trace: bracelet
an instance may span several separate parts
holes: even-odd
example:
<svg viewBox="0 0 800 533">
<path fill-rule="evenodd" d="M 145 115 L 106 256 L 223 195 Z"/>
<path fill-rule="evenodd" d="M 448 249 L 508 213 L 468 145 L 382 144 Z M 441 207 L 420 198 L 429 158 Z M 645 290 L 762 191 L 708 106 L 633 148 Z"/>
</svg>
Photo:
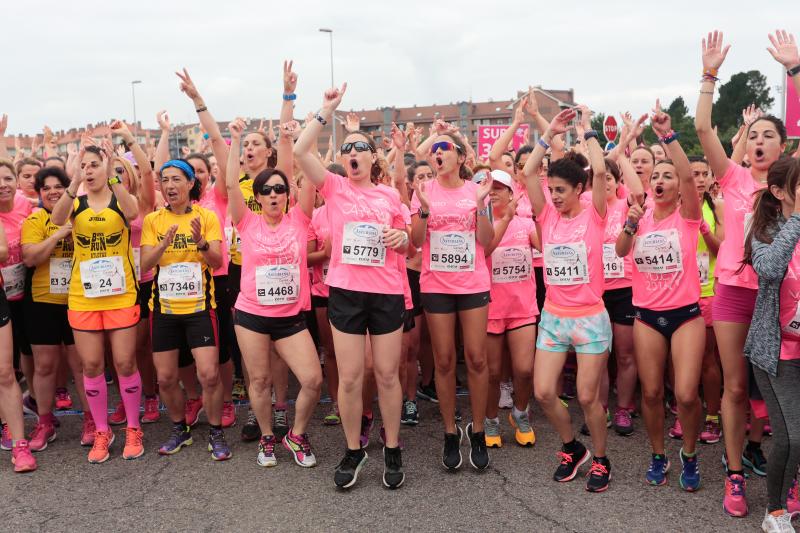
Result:
<svg viewBox="0 0 800 533">
<path fill-rule="evenodd" d="M 715 77 L 715 79 L 718 74 L 718 69 L 713 68 L 703 69 L 703 74 L 704 78 L 706 76 Z"/>
<path fill-rule="evenodd" d="M 284 101 L 291 101 L 296 100 L 296 94 L 294 93 L 286 94 L 285 92 L 282 96 Z"/>
<path fill-rule="evenodd" d="M 597 131 L 593 130 L 589 130 L 584 133 L 584 140 L 587 141 L 592 138 L 598 139 L 598 135 Z"/>
<path fill-rule="evenodd" d="M 720 80 L 719 79 L 719 78 L 709 75 L 705 74 L 701 79 L 701 83 L 702 82 L 708 81 L 714 83 Z"/>
<path fill-rule="evenodd" d="M 485 207 L 477 211 L 477 216 L 481 217 L 486 216 L 488 216 L 488 211 L 489 213 L 488 207 Z"/>
<path fill-rule="evenodd" d="M 791 77 L 793 77 L 799 73 L 800 73 L 800 64 L 787 70 L 787 74 Z"/>
<path fill-rule="evenodd" d="M 674 131 L 670 131 L 667 135 L 664 136 L 659 138 L 659 141 L 664 144 L 669 144 L 674 141 L 678 139 L 679 135 L 679 133 Z"/>
<path fill-rule="evenodd" d="M 537 142 L 538 145 L 542 147 L 546 150 L 550 149 L 550 145 L 546 142 L 540 137 Z"/>
<path fill-rule="evenodd" d="M 200 113 L 203 112 L 208 111 L 208 108 L 206 106 L 202 106 L 202 107 L 196 109 L 196 113 Z"/>
<path fill-rule="evenodd" d="M 210 243 L 207 241 L 205 241 L 205 244 L 201 246 L 202 245 L 197 244 L 197 250 L 203 252 L 208 251 L 210 247 Z"/>
<path fill-rule="evenodd" d="M 316 113 L 314 117 L 314 118 L 324 126 L 327 125 L 327 120 L 326 120 L 318 113 Z"/>
<path fill-rule="evenodd" d="M 66 187 L 65 192 L 69 198 L 74 199 L 72 200 L 76 199 L 77 195 L 70 192 L 69 188 L 67 188 Z"/>
<path fill-rule="evenodd" d="M 700 93 L 701 94 L 708 94 L 713 96 L 714 95 L 714 91 L 705 91 L 701 90 Z"/>
<path fill-rule="evenodd" d="M 210 136 L 208 133 L 204 133 L 203 135 L 203 139 L 205 140 L 208 140 Z"/>
<path fill-rule="evenodd" d="M 709 224 L 704 220 L 703 220 L 700 225 L 699 230 L 702 235 L 707 235 L 711 233 L 711 230 Z"/>
</svg>

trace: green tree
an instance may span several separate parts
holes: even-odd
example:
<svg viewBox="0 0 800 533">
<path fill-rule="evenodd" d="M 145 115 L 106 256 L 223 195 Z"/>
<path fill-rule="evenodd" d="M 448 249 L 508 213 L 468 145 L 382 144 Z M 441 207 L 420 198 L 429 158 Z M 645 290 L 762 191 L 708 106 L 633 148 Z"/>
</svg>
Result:
<svg viewBox="0 0 800 533">
<path fill-rule="evenodd" d="M 694 118 L 689 113 L 689 111 L 682 97 L 676 97 L 670 104 L 665 111 L 671 118 L 673 131 L 679 132 L 680 136 L 679 140 L 685 152 L 690 155 L 700 155 L 702 152 L 694 124 Z"/>
<path fill-rule="evenodd" d="M 774 98 L 770 94 L 770 89 L 765 76 L 756 70 L 735 73 L 727 83 L 719 85 L 719 97 L 715 103 L 712 112 L 712 123 L 717 126 L 720 137 L 728 150 L 730 150 L 730 140 L 736 132 L 740 124 L 742 110 L 752 103 L 764 110 L 770 109 L 774 102 Z"/>
</svg>

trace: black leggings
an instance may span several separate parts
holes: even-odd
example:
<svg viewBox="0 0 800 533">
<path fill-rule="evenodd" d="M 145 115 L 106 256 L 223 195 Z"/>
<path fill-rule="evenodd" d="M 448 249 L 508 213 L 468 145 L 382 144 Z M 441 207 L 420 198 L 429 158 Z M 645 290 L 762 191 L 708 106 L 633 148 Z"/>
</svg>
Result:
<svg viewBox="0 0 800 533">
<path fill-rule="evenodd" d="M 800 405 L 797 400 L 800 396 L 800 360 L 779 360 L 776 376 L 772 376 L 757 367 L 753 367 L 758 387 L 765 400 L 773 433 L 771 450 L 767 470 L 768 512 L 786 509 L 787 493 L 797 473 L 800 460 Z"/>
</svg>

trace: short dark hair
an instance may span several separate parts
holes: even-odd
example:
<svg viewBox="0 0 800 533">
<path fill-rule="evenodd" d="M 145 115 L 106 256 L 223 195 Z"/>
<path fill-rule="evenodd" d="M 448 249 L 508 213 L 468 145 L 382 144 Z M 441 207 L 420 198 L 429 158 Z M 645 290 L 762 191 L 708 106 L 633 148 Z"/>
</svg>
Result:
<svg viewBox="0 0 800 533">
<path fill-rule="evenodd" d="M 38 194 L 44 186 L 46 178 L 51 177 L 57 178 L 61 185 L 66 188 L 70 185 L 70 180 L 65 171 L 59 167 L 43 167 L 36 173 L 35 177 L 34 188 Z"/>
<path fill-rule="evenodd" d="M 253 180 L 253 191 L 254 197 L 259 195 L 264 186 L 272 176 L 277 175 L 282 179 L 287 191 L 287 203 L 284 210 L 288 211 L 290 192 L 290 186 L 288 178 L 285 173 L 278 169 L 272 168 L 267 168 L 260 172 Z"/>
<path fill-rule="evenodd" d="M 208 173 L 211 174 L 211 164 L 209 159 L 207 155 L 199 152 L 194 152 L 186 156 L 186 160 L 188 161 L 192 159 L 197 159 L 203 161 Z"/>
<path fill-rule="evenodd" d="M 515 164 L 518 164 L 520 160 L 522 155 L 527 154 L 529 154 L 533 152 L 533 147 L 529 145 L 523 145 L 518 150 L 514 159 Z"/>
<path fill-rule="evenodd" d="M 548 177 L 555 177 L 560 178 L 566 181 L 575 189 L 579 183 L 585 189 L 588 177 L 587 173 L 581 165 L 572 157 L 564 157 L 550 164 L 548 168 Z"/>
<path fill-rule="evenodd" d="M 772 115 L 765 115 L 753 121 L 747 129 L 747 133 L 749 134 L 749 131 L 752 125 L 760 121 L 767 121 L 772 123 L 776 129 L 778 133 L 780 138 L 781 144 L 785 144 L 787 140 L 787 131 L 785 126 L 782 120 Z"/>
</svg>

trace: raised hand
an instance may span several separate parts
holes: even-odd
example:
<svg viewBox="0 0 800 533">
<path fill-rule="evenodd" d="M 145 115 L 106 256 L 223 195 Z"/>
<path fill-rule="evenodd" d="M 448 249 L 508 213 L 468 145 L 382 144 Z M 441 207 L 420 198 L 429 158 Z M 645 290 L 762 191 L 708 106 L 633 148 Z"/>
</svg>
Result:
<svg viewBox="0 0 800 533">
<path fill-rule="evenodd" d="M 103 138 L 100 148 L 102 152 L 104 161 L 106 165 L 106 175 L 109 176 L 115 175 L 113 170 L 115 153 L 113 144 L 109 138 Z"/>
<path fill-rule="evenodd" d="M 293 62 L 292 60 L 285 60 L 283 64 L 283 80 L 284 94 L 294 94 L 297 84 L 298 77 L 296 73 L 292 70 Z"/>
<path fill-rule="evenodd" d="M 191 231 L 192 235 L 193 242 L 196 244 L 203 240 L 201 222 L 199 217 L 194 217 L 190 222 Z"/>
<path fill-rule="evenodd" d="M 333 113 L 338 108 L 347 89 L 347 84 L 346 82 L 339 88 L 333 87 L 324 93 L 322 108 Z"/>
<path fill-rule="evenodd" d="M 429 199 L 426 192 L 426 182 L 422 180 L 415 180 L 413 187 L 417 198 L 419 200 L 421 209 L 426 212 L 430 213 L 430 204 Z"/>
<path fill-rule="evenodd" d="M 71 235 L 72 231 L 72 223 L 68 221 L 55 232 L 54 235 L 57 239 L 57 240 L 61 240 Z"/>
<path fill-rule="evenodd" d="M 486 198 L 490 192 L 492 187 L 493 179 L 491 172 L 486 172 L 485 177 L 479 185 L 476 191 L 476 198 L 478 205 L 483 205 Z"/>
<path fill-rule="evenodd" d="M 392 123 L 391 128 L 391 139 L 395 148 L 401 153 L 405 152 L 406 146 L 406 136 L 404 132 L 394 123 Z"/>
<path fill-rule="evenodd" d="M 162 238 L 160 244 L 164 250 L 171 245 L 176 234 L 178 229 L 178 225 L 174 224 L 175 225 L 170 226 L 165 234 Z"/>
<path fill-rule="evenodd" d="M 360 129 L 360 119 L 355 113 L 351 112 L 347 114 L 344 126 L 345 126 L 345 130 L 349 133 L 352 133 Z"/>
<path fill-rule="evenodd" d="M 660 106 L 660 100 L 657 98 L 651 119 L 651 126 L 658 137 L 665 137 L 672 131 L 671 122 L 671 117 L 662 110 Z"/>
<path fill-rule="evenodd" d="M 4 137 L 7 129 L 8 121 L 8 116 L 7 114 L 3 114 L 0 118 L 0 137 Z"/>
<path fill-rule="evenodd" d="M 436 119 L 432 125 L 433 131 L 438 135 L 445 134 L 448 130 L 448 124 L 441 119 Z"/>
<path fill-rule="evenodd" d="M 241 137 L 246 128 L 246 124 L 243 118 L 239 117 L 233 121 L 229 124 L 228 129 L 231 135 L 231 138 L 238 141 Z"/>
<path fill-rule="evenodd" d="M 569 108 L 562 111 L 553 118 L 549 126 L 550 133 L 555 136 L 566 132 L 570 123 L 577 115 L 575 108 Z"/>
<path fill-rule="evenodd" d="M 183 158 L 186 158 L 191 152 L 191 151 L 188 146 L 182 146 L 180 151 Z"/>
<path fill-rule="evenodd" d="M 523 123 L 525 119 L 526 110 L 528 106 L 528 95 L 523 96 L 515 110 L 513 119 L 512 124 L 519 125 Z"/>
<path fill-rule="evenodd" d="M 639 221 L 644 214 L 644 208 L 640 204 L 640 202 L 635 202 L 630 205 L 628 210 L 628 214 L 627 218 L 629 222 L 633 225 L 637 225 Z"/>
<path fill-rule="evenodd" d="M 109 127 L 112 133 L 121 136 L 124 141 L 129 145 L 134 143 L 135 141 L 134 137 L 125 123 L 121 121 L 117 120 L 113 120 Z"/>
<path fill-rule="evenodd" d="M 384 136 L 381 140 L 381 147 L 385 150 L 383 151 L 388 152 L 392 147 L 392 142 L 393 142 L 391 138 Z"/>
<path fill-rule="evenodd" d="M 302 130 L 298 121 L 293 120 L 286 123 L 280 125 L 280 131 L 281 135 L 285 135 L 293 140 L 297 140 Z"/>
<path fill-rule="evenodd" d="M 772 57 L 787 69 L 800 65 L 800 53 L 793 34 L 785 32 L 786 30 L 776 30 L 775 35 L 768 34 L 772 47 L 767 48 Z"/>
<path fill-rule="evenodd" d="M 754 104 L 751 104 L 746 108 L 742 110 L 742 114 L 743 122 L 745 126 L 749 126 L 759 118 L 764 115 L 763 111 Z"/>
<path fill-rule="evenodd" d="M 175 74 L 179 77 L 181 81 L 180 86 L 180 90 L 185 94 L 192 100 L 199 98 L 199 93 L 186 68 L 182 68 L 183 72 L 182 73 L 176 72 Z"/>
<path fill-rule="evenodd" d="M 539 113 L 538 102 L 535 96 L 535 93 L 533 87 L 529 86 L 526 103 L 525 112 L 534 119 Z"/>
<path fill-rule="evenodd" d="M 272 119 L 269 119 L 268 124 L 268 128 L 265 134 L 272 144 L 275 144 L 277 140 L 277 136 L 276 135 L 275 130 L 273 127 L 273 123 Z"/>
<path fill-rule="evenodd" d="M 714 32 L 709 32 L 707 38 L 702 39 L 702 58 L 704 71 L 709 71 L 716 72 L 720 68 L 724 61 L 730 48 L 730 45 L 723 46 L 723 32 L 715 30 Z"/>
<path fill-rule="evenodd" d="M 170 132 L 170 123 L 168 114 L 166 110 L 162 110 L 157 113 L 156 118 L 159 126 L 162 131 Z"/>
</svg>

